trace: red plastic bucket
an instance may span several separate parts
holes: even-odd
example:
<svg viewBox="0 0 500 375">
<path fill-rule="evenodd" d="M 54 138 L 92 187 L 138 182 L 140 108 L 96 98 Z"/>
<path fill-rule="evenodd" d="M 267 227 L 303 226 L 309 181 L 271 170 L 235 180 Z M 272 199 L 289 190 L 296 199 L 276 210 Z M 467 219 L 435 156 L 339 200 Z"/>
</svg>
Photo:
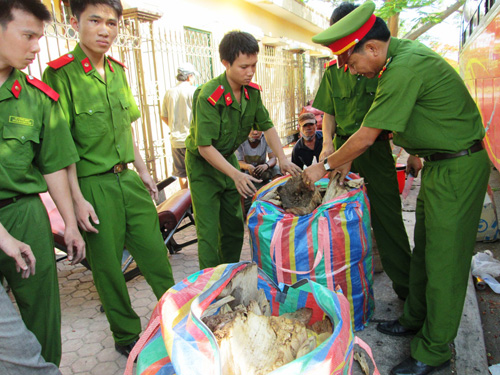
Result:
<svg viewBox="0 0 500 375">
<path fill-rule="evenodd" d="M 397 178 L 398 182 L 399 192 L 401 194 L 404 188 L 406 177 L 406 165 L 401 163 L 396 163 Z"/>
</svg>

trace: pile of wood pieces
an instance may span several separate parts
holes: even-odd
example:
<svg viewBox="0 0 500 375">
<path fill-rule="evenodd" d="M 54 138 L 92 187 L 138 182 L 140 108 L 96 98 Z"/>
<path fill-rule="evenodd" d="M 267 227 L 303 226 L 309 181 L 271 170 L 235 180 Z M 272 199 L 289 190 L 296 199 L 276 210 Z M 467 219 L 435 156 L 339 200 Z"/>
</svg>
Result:
<svg viewBox="0 0 500 375">
<path fill-rule="evenodd" d="M 308 326 L 312 316 L 312 310 L 308 308 L 303 308 L 293 313 L 289 313 L 279 316 L 271 316 L 271 308 L 262 289 L 257 289 L 257 268 L 256 264 L 250 264 L 238 273 L 224 289 L 215 302 L 206 309 L 202 316 L 202 320 L 213 333 L 219 345 L 223 375 L 264 375 L 312 351 L 332 334 L 333 328 L 329 319 L 325 319 Z"/>
<path fill-rule="evenodd" d="M 314 190 L 310 190 L 308 186 L 302 181 L 302 177 L 300 176 L 290 178 L 285 184 L 271 190 L 262 197 L 261 200 L 268 201 L 283 208 L 286 212 L 301 216 L 309 214 L 313 211 L 320 205 L 352 190 L 362 186 L 364 179 L 346 180 L 340 186 L 339 174 L 335 174 L 330 180 L 326 189 L 324 189 L 314 186 Z"/>
</svg>

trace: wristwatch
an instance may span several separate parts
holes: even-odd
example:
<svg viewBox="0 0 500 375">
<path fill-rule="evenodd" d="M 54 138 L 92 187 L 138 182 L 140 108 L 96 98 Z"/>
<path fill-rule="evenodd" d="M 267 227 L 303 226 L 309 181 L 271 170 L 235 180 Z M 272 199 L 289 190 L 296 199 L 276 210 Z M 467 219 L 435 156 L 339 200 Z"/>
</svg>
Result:
<svg viewBox="0 0 500 375">
<path fill-rule="evenodd" d="M 325 158 L 323 163 L 324 165 L 325 170 L 327 171 L 331 171 L 333 170 L 328 163 L 328 159 L 326 158 Z"/>
</svg>

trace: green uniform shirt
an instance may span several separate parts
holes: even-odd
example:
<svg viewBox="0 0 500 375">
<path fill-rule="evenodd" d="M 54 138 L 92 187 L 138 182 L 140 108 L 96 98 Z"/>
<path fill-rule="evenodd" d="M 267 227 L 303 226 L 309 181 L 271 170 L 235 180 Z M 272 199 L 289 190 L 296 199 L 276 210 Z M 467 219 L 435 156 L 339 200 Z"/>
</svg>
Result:
<svg viewBox="0 0 500 375">
<path fill-rule="evenodd" d="M 262 101 L 260 91 L 250 86 L 243 86 L 241 93 L 241 106 L 237 101 L 226 78 L 226 72 L 199 87 L 195 92 L 193 100 L 193 115 L 190 127 L 190 133 L 186 140 L 186 148 L 199 157 L 198 146 L 213 146 L 225 157 L 232 155 L 247 138 L 252 127 L 264 131 L 274 126 Z M 209 101 L 209 98 L 214 98 L 214 94 L 221 84 L 225 90 L 213 106 L 213 101 Z"/>
<path fill-rule="evenodd" d="M 65 117 L 58 102 L 54 101 L 39 89 L 27 82 L 26 75 L 18 70 L 14 69 L 9 77 L 0 88 L 0 131 L 1 135 L 0 140 L 0 199 L 10 198 L 23 194 L 33 194 L 47 191 L 47 186 L 43 175 L 55 172 L 77 161 L 78 157 Z"/>
<path fill-rule="evenodd" d="M 352 75 L 343 69 L 338 69 L 336 64 L 327 68 L 322 79 L 321 83 L 313 103 L 313 107 L 331 115 L 335 116 L 336 128 L 335 133 L 341 136 L 349 136 L 355 133 L 360 127 L 366 114 L 373 102 L 378 83 L 378 78 L 369 79 L 362 76 Z"/>
<path fill-rule="evenodd" d="M 363 121 L 363 126 L 394 131 L 394 143 L 403 147 L 411 154 L 424 157 L 437 152 L 454 153 L 468 148 L 484 137 L 485 133 L 479 112 L 463 81 L 456 71 L 439 55 L 420 43 L 415 41 L 392 38 L 389 45 L 388 58 L 392 58 L 381 76 L 373 104 Z"/>
<path fill-rule="evenodd" d="M 104 64 L 106 80 L 104 80 L 94 67 L 78 44 L 74 51 L 65 56 L 75 59 L 57 69 L 49 67 L 44 72 L 43 79 L 61 95 L 60 100 L 64 112 L 68 119 L 76 146 L 81 159 L 76 165 L 78 176 L 83 177 L 106 172 L 116 164 L 134 162 L 134 152 L 131 128 L 131 123 L 140 117 L 140 113 L 127 82 L 123 66 L 105 56 Z"/>
</svg>

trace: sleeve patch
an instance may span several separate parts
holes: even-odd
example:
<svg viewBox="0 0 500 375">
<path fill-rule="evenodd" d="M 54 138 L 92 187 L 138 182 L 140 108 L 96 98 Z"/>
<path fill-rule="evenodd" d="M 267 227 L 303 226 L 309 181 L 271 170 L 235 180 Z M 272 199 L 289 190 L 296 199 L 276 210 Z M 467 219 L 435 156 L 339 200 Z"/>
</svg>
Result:
<svg viewBox="0 0 500 375">
<path fill-rule="evenodd" d="M 261 91 L 262 91 L 262 90 L 261 86 L 255 83 L 251 82 L 250 82 L 248 86 L 258 90 Z"/>
<path fill-rule="evenodd" d="M 128 69 L 126 65 L 118 60 L 111 56 L 107 56 L 107 58 L 118 64 L 122 66 L 123 68 Z"/>
<path fill-rule="evenodd" d="M 49 86 L 47 84 L 32 76 L 26 76 L 27 82 L 39 89 L 39 90 L 43 92 L 53 100 L 57 102 L 59 98 L 59 94 Z"/>
<path fill-rule="evenodd" d="M 220 98 L 224 92 L 224 87 L 221 85 L 220 84 L 217 88 L 208 98 L 209 103 L 215 106 L 215 105 Z"/>
<path fill-rule="evenodd" d="M 70 53 L 62 56 L 57 59 L 47 63 L 50 67 L 57 70 L 58 69 L 68 64 L 74 60 L 74 55 Z"/>
</svg>

